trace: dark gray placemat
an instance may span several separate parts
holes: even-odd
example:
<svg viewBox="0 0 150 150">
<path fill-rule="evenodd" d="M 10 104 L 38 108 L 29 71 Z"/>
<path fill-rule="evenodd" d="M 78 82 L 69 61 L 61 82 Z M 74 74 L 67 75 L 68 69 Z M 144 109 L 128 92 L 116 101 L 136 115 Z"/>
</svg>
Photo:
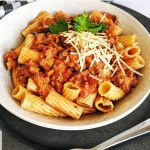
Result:
<svg viewBox="0 0 150 150">
<path fill-rule="evenodd" d="M 0 114 L 2 118 L 0 118 L 0 128 L 3 132 L 3 149 L 6 150 L 35 150 L 33 149 L 40 150 L 50 150 L 55 148 L 60 149 L 66 149 L 74 147 L 82 147 L 86 148 L 88 147 L 92 147 L 102 142 L 135 125 L 141 122 L 150 117 L 150 95 L 141 106 L 132 113 L 126 117 L 114 123 L 107 126 L 95 129 L 82 131 L 61 131 L 43 128 L 34 125 L 26 122 L 18 118 L 11 114 L 1 107 L 0 108 Z M 110 149 L 123 150 L 149 150 L 150 148 L 150 134 L 147 134 L 147 135 L 140 137 L 112 148 Z M 117 5 L 138 19 L 147 29 L 150 33 L 150 20 L 144 16 L 132 10 L 119 5 Z M 35 144 L 34 141 L 35 142 L 41 144 L 46 145 L 52 147 L 50 148 Z M 31 142 L 24 138 L 23 137 L 23 136 L 29 139 L 34 142 Z M 15 132 L 15 130 L 17 131 L 19 132 Z"/>
</svg>

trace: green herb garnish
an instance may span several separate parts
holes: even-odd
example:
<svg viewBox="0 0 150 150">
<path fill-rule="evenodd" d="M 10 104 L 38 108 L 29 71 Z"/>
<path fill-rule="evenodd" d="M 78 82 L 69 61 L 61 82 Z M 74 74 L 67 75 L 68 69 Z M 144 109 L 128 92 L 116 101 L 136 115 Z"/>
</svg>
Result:
<svg viewBox="0 0 150 150">
<path fill-rule="evenodd" d="M 54 34 L 56 34 L 60 32 L 68 31 L 68 24 L 64 18 L 62 18 L 59 20 L 54 24 L 50 26 L 49 27 L 49 31 Z"/>
<path fill-rule="evenodd" d="M 73 24 L 73 28 L 74 30 L 79 32 L 84 31 L 89 31 L 93 33 L 94 34 L 96 34 L 98 32 L 102 32 L 106 30 L 107 28 L 107 26 L 105 24 L 101 23 L 94 23 L 89 20 L 89 18 L 88 14 L 84 12 L 82 15 L 74 17 L 72 21 L 71 22 L 72 26 Z"/>
</svg>

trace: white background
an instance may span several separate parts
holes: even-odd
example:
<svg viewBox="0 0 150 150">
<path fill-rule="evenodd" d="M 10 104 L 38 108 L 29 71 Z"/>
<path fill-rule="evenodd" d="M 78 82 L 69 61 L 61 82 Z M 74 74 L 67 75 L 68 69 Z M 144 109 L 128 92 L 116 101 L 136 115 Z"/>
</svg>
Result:
<svg viewBox="0 0 150 150">
<path fill-rule="evenodd" d="M 112 2 L 117 3 L 124 6 L 128 7 L 141 13 L 149 18 L 150 18 L 150 0 L 104 0 L 107 1 L 114 1 Z M 40 0 L 35 0 L 38 1 Z"/>
<path fill-rule="evenodd" d="M 150 0 L 113 0 L 113 2 L 117 3 L 130 8 L 139 12 L 143 14 L 149 18 L 150 18 Z"/>
</svg>

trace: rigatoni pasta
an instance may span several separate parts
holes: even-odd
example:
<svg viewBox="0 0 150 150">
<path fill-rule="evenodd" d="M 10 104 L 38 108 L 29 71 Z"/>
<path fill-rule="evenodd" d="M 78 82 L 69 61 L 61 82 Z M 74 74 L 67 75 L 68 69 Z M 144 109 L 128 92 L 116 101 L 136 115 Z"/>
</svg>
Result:
<svg viewBox="0 0 150 150">
<path fill-rule="evenodd" d="M 24 46 L 21 50 L 20 54 L 18 58 L 18 63 L 20 64 L 24 64 L 30 59 L 35 60 L 33 61 L 38 61 L 39 59 L 39 54 L 40 56 L 39 52 L 37 52 L 25 47 Z"/>
<path fill-rule="evenodd" d="M 120 26 L 118 18 L 114 15 L 107 12 L 102 12 L 98 10 L 95 10 L 90 12 L 85 12 L 81 14 L 73 16 L 69 16 L 61 10 L 52 16 L 46 11 L 40 12 L 36 18 L 32 20 L 22 32 L 24 39 L 20 46 L 12 49 L 4 55 L 7 69 L 11 71 L 14 88 L 11 94 L 14 99 L 18 100 L 22 108 L 39 114 L 58 117 L 70 117 L 77 120 L 81 118 L 81 116 L 88 115 L 97 112 L 111 112 L 117 104 L 113 101 L 118 101 L 133 90 L 138 85 L 138 76 L 142 76 L 144 75 L 137 70 L 145 66 L 144 58 L 140 55 L 142 50 L 139 45 L 135 34 L 131 33 L 127 35 L 123 34 L 125 29 Z"/>
<path fill-rule="evenodd" d="M 70 82 L 68 82 L 64 84 L 63 89 L 62 95 L 66 98 L 73 101 L 77 99 L 79 96 L 80 92 L 80 88 L 76 86 L 72 83 Z"/>
<path fill-rule="evenodd" d="M 113 101 L 115 101 L 121 99 L 125 94 L 122 90 L 114 85 L 109 81 L 105 81 L 101 84 L 100 85 L 98 89 L 100 95 L 105 97 Z"/>
<path fill-rule="evenodd" d="M 106 13 L 101 12 L 97 10 L 95 10 L 91 12 L 89 16 L 90 19 L 94 22 L 105 22 L 106 23 L 110 21 L 106 16 L 105 18 L 106 14 Z"/>
<path fill-rule="evenodd" d="M 77 99 L 76 103 L 80 105 L 80 106 L 87 107 L 93 107 L 95 98 L 96 98 L 97 93 L 94 93 L 90 94 L 86 97 L 82 97 L 82 96 Z"/>
<path fill-rule="evenodd" d="M 28 34 L 34 32 L 36 29 L 37 28 L 40 26 L 40 22 L 38 21 L 37 21 L 32 24 L 28 26 L 30 27 L 28 27 L 24 30 L 22 31 L 22 35 L 26 37 Z"/>
<path fill-rule="evenodd" d="M 12 80 L 15 87 L 19 85 L 20 84 L 18 79 L 17 76 L 18 72 L 17 74 L 17 68 L 13 68 L 11 74 L 12 72 Z"/>
<path fill-rule="evenodd" d="M 40 12 L 36 18 L 29 23 L 30 24 L 32 24 L 38 21 L 38 22 L 43 20 L 43 18 L 49 17 L 49 18 L 53 17 L 46 11 L 41 11 L 43 12 Z"/>
<path fill-rule="evenodd" d="M 83 110 L 82 115 L 88 115 L 96 112 L 96 108 L 94 107 L 83 107 Z"/>
<path fill-rule="evenodd" d="M 136 35 L 134 34 L 132 35 L 124 35 L 118 36 L 118 41 L 124 45 L 124 47 L 128 47 L 134 45 L 136 42 Z"/>
<path fill-rule="evenodd" d="M 82 113 L 83 109 L 82 107 L 76 104 L 65 98 L 56 92 L 54 91 L 50 91 L 50 92 L 46 99 L 46 103 L 53 107 L 54 108 L 76 119 L 79 119 Z"/>
<path fill-rule="evenodd" d="M 45 103 L 44 100 L 41 99 L 41 98 L 29 93 L 26 93 L 21 103 L 21 107 L 30 111 L 31 111 L 41 114 L 50 116 L 54 116 L 59 117 L 59 112 L 54 109 Z"/>
<path fill-rule="evenodd" d="M 21 45 L 14 50 L 17 55 L 19 55 L 20 52 L 23 47 L 24 47 L 25 43 L 24 41 Z"/>
<path fill-rule="evenodd" d="M 41 24 L 41 21 L 46 18 L 51 18 L 51 15 L 48 15 L 50 14 L 45 11 L 41 12 L 37 17 L 38 18 L 34 18 L 36 19 L 32 21 L 27 28 L 26 28 L 22 31 L 22 35 L 26 37 L 28 34 L 33 33 L 37 31 L 39 31 L 43 30 L 43 28 Z"/>
<path fill-rule="evenodd" d="M 22 100 L 27 92 L 29 92 L 27 89 L 20 85 L 18 85 L 13 89 L 12 93 L 12 97 L 19 101 L 23 101 Z"/>
<path fill-rule="evenodd" d="M 38 93 L 38 86 L 37 86 L 35 81 L 31 78 L 29 78 L 27 84 L 27 89 L 33 92 Z"/>
<path fill-rule="evenodd" d="M 32 34 L 28 34 L 26 38 L 25 39 L 25 40 L 19 47 L 14 50 L 17 54 L 18 56 L 20 52 L 23 47 L 30 48 L 34 41 L 34 35 Z"/>
<path fill-rule="evenodd" d="M 104 112 L 109 112 L 113 110 L 114 106 L 113 104 L 108 98 L 100 96 L 97 96 L 96 100 L 95 101 L 95 106 L 99 111 Z"/>
<path fill-rule="evenodd" d="M 144 67 L 145 65 L 145 61 L 142 56 L 138 55 L 136 55 L 136 56 L 130 59 L 127 59 L 126 62 L 130 67 L 136 70 Z"/>
<path fill-rule="evenodd" d="M 125 49 L 124 50 L 123 54 L 122 52 L 123 58 L 123 59 L 127 59 L 132 58 L 140 54 L 140 50 L 141 51 L 139 47 L 137 46 L 130 46 L 132 47 L 128 47 Z"/>
</svg>

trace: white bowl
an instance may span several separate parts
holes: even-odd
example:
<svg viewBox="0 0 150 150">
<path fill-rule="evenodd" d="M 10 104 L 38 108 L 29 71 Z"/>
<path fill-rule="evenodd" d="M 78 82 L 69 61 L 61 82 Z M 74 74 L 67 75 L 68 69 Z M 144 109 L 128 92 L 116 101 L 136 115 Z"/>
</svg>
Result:
<svg viewBox="0 0 150 150">
<path fill-rule="evenodd" d="M 150 38 L 149 34 L 143 26 L 134 18 L 130 15 L 124 11 L 116 7 L 106 3 L 104 3 L 99 0 L 78 0 L 74 1 L 66 0 L 56 0 L 52 1 L 41 1 L 32 3 L 24 6 L 12 12 L 5 17 L 0 21 L 0 94 L 1 92 L 0 99 L 0 104 L 10 112 L 20 118 L 36 125 L 40 126 L 54 129 L 67 130 L 81 130 L 94 128 L 103 126 L 114 122 L 126 116 L 134 110 L 145 100 L 149 93 L 150 89 L 150 50 L 150 45 L 149 47 Z M 103 113 L 98 113 L 82 117 L 80 120 L 67 119 L 60 119 L 53 117 L 49 117 L 30 112 L 25 110 L 21 108 L 17 102 L 9 95 L 13 87 L 9 72 L 5 69 L 3 57 L 4 53 L 12 48 L 17 46 L 21 41 L 21 37 L 20 33 L 24 27 L 26 27 L 30 20 L 32 20 L 41 10 L 46 10 L 52 14 L 59 10 L 63 10 L 69 14 L 76 14 L 81 13 L 85 11 L 97 10 L 109 12 L 118 16 L 120 21 L 120 26 L 124 29 L 124 33 L 131 33 L 132 35 L 134 32 L 137 36 L 139 44 L 142 50 L 142 54 L 146 62 L 146 67 L 142 71 L 145 77 L 139 78 L 140 82 L 134 91 L 118 102 L 113 112 L 102 114 Z"/>
</svg>

